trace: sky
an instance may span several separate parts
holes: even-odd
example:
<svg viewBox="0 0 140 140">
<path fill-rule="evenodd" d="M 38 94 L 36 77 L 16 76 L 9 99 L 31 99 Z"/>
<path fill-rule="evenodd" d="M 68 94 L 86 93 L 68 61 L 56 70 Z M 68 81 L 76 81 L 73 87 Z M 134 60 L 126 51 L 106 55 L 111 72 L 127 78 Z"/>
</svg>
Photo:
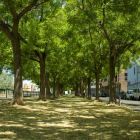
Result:
<svg viewBox="0 0 140 140">
<path fill-rule="evenodd" d="M 23 80 L 23 83 L 25 83 L 29 84 L 30 85 L 35 83 L 31 83 L 31 80 Z"/>
</svg>

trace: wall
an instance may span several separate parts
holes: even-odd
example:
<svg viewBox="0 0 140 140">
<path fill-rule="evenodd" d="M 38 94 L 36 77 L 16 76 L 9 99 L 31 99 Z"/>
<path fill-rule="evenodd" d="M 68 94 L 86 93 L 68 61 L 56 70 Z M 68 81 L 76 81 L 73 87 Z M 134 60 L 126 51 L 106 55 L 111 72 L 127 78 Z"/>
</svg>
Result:
<svg viewBox="0 0 140 140">
<path fill-rule="evenodd" d="M 128 87 L 127 85 L 128 89 L 129 90 L 133 90 L 133 88 L 140 88 L 140 66 L 136 66 L 135 62 L 132 62 L 133 67 L 127 69 L 128 73 L 128 81 L 127 79 L 128 83 Z M 139 61 L 140 63 L 140 60 Z"/>
</svg>

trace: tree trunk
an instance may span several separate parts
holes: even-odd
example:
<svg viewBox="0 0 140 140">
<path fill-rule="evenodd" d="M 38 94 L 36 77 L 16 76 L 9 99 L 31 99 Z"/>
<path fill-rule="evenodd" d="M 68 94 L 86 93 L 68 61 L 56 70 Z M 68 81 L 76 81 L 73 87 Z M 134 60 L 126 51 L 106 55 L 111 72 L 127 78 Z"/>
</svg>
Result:
<svg viewBox="0 0 140 140">
<path fill-rule="evenodd" d="M 88 79 L 88 99 L 91 99 L 91 85 L 90 87 L 91 83 L 91 76 L 89 76 Z"/>
<path fill-rule="evenodd" d="M 111 103 L 116 104 L 117 104 L 116 99 L 115 85 L 115 65 L 114 58 L 113 49 L 110 49 L 110 61 L 109 59 L 110 63 L 110 96 L 108 104 L 113 104 Z"/>
<path fill-rule="evenodd" d="M 99 100 L 99 72 L 97 72 L 95 73 L 96 81 L 96 100 Z"/>
<path fill-rule="evenodd" d="M 51 98 L 50 93 L 50 88 L 49 77 L 49 73 L 46 72 L 46 98 L 49 99 Z"/>
<path fill-rule="evenodd" d="M 53 98 L 55 98 L 55 77 L 53 77 Z"/>
<path fill-rule="evenodd" d="M 85 91 L 85 97 L 87 97 L 87 90 L 88 82 L 88 78 L 86 76 L 86 80 Z"/>
<path fill-rule="evenodd" d="M 78 96 L 78 84 L 76 82 L 75 92 L 75 96 Z"/>
<path fill-rule="evenodd" d="M 23 105 L 22 96 L 22 70 L 21 55 L 20 44 L 20 40 L 18 36 L 17 39 L 18 40 L 11 41 L 12 43 L 14 58 L 14 73 L 15 79 L 14 90 L 14 94 L 13 98 L 11 102 L 12 106 L 14 104 Z"/>
<path fill-rule="evenodd" d="M 63 95 L 63 87 L 64 86 L 60 85 L 60 94 Z"/>
<path fill-rule="evenodd" d="M 65 95 L 65 87 L 63 87 L 63 95 Z"/>
<path fill-rule="evenodd" d="M 45 101 L 45 61 L 42 57 L 42 60 L 40 57 L 40 80 L 41 84 L 40 89 L 40 94 L 39 99 Z"/>
<path fill-rule="evenodd" d="M 58 98 L 60 94 L 60 84 L 58 79 L 56 79 L 56 97 Z"/>
<path fill-rule="evenodd" d="M 80 89 L 81 97 L 83 97 L 83 78 L 80 78 Z"/>
</svg>

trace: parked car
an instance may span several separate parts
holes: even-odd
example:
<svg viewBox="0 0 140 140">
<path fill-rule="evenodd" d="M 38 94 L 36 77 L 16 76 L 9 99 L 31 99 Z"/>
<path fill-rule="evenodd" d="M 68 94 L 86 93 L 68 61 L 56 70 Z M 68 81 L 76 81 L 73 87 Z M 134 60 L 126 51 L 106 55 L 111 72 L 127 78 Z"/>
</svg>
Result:
<svg viewBox="0 0 140 140">
<path fill-rule="evenodd" d="M 106 97 L 106 93 L 101 93 L 101 97 Z"/>
<path fill-rule="evenodd" d="M 135 88 L 134 87 L 133 92 L 134 99 L 136 99 L 140 100 L 140 88 Z"/>
<path fill-rule="evenodd" d="M 121 99 L 125 99 L 126 97 L 126 92 L 122 91 L 120 91 L 121 97 Z M 116 91 L 116 98 L 119 99 L 119 93 L 120 92 Z"/>
<path fill-rule="evenodd" d="M 133 99 L 134 99 L 133 92 L 133 90 L 128 90 L 126 94 L 126 98 L 124 99 L 130 99 L 128 100 Z"/>
</svg>

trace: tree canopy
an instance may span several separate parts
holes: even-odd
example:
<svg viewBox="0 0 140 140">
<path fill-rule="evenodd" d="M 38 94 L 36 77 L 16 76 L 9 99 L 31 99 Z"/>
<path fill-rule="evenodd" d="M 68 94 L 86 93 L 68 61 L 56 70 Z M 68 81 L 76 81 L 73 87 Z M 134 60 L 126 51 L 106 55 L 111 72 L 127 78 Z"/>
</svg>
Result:
<svg viewBox="0 0 140 140">
<path fill-rule="evenodd" d="M 82 94 L 82 81 L 89 77 L 89 83 L 91 79 L 96 79 L 96 99 L 99 99 L 99 79 L 106 76 L 110 77 L 110 103 L 116 103 L 116 97 L 113 84 L 114 84 L 114 78 L 118 65 L 116 62 L 118 58 L 118 54 L 120 54 L 121 60 L 121 68 L 126 68 L 131 65 L 131 59 L 136 60 L 139 56 L 139 52 L 140 48 L 139 44 L 140 34 L 140 23 L 139 18 L 140 6 L 140 2 L 136 0 L 132 1 L 105 0 L 101 1 L 91 0 L 77 0 L 59 1 L 39 0 L 21 1 L 19 0 L 15 2 L 11 0 L 3 1 L 0 2 L 0 12 L 1 10 L 0 19 L 1 41 L 0 54 L 0 69 L 5 66 L 10 68 L 13 72 L 15 76 L 15 92 L 14 103 L 17 97 L 19 98 L 19 105 L 22 101 L 21 97 L 22 93 L 22 76 L 26 79 L 30 79 L 40 85 L 40 99 L 45 100 L 45 86 L 46 80 L 48 84 L 54 80 L 54 86 L 56 79 L 57 90 L 57 94 L 59 89 L 58 86 L 65 88 L 69 87 L 70 88 L 80 86 L 81 92 Z M 47 74 L 50 78 L 45 78 Z"/>
</svg>

